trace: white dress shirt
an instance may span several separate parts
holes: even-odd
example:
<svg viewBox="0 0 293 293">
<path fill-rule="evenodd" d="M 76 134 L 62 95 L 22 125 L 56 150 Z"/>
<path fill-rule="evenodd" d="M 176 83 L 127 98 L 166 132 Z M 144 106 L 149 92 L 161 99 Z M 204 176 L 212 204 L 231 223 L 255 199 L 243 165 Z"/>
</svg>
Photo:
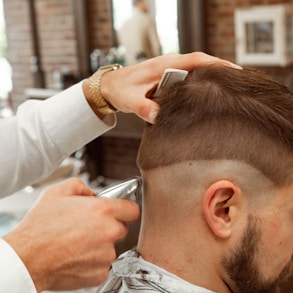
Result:
<svg viewBox="0 0 293 293">
<path fill-rule="evenodd" d="M 63 160 L 77 150 L 115 125 L 116 119 L 114 115 L 108 115 L 104 121 L 101 121 L 91 109 L 84 96 L 82 89 L 82 84 L 80 83 L 44 101 L 28 100 L 19 107 L 16 116 L 0 120 L 0 152 L 1 156 L 0 181 L 0 197 L 10 194 L 49 175 Z"/>
<path fill-rule="evenodd" d="M 82 84 L 81 82 L 68 89 L 44 101 L 32 100 L 27 101 L 19 107 L 16 116 L 0 120 L 0 152 L 1 156 L 0 181 L 0 197 L 10 194 L 49 175 L 64 159 L 86 144 L 116 125 L 116 115 L 108 115 L 103 121 L 99 119 L 89 106 L 84 96 L 82 89 Z M 0 239 L 0 292 L 18 293 L 22 292 L 29 293 L 36 293 L 34 285 L 29 273 L 19 257 L 13 249 L 2 239 Z"/>
</svg>

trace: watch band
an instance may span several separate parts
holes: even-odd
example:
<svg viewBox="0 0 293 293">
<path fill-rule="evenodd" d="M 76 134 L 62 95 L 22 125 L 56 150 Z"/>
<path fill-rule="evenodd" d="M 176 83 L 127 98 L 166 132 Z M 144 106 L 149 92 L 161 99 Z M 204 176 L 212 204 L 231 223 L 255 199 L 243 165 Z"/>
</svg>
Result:
<svg viewBox="0 0 293 293">
<path fill-rule="evenodd" d="M 101 66 L 89 79 L 90 82 L 89 85 L 90 94 L 95 106 L 100 113 L 105 115 L 109 114 L 114 113 L 117 111 L 110 103 L 106 102 L 101 93 L 101 77 L 107 72 L 114 70 L 116 70 L 122 67 L 120 64 L 110 64 L 112 65 Z"/>
</svg>

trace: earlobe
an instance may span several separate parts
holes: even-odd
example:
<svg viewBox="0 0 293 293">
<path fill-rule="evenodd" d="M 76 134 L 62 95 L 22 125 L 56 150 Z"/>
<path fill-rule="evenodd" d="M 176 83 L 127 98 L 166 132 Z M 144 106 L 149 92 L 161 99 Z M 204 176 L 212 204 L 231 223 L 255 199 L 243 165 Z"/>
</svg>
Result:
<svg viewBox="0 0 293 293">
<path fill-rule="evenodd" d="M 203 202 L 203 209 L 206 220 L 209 226 L 212 231 L 217 237 L 222 239 L 230 237 L 232 232 L 232 226 L 234 219 L 235 209 L 237 206 L 237 202 L 239 198 L 240 191 L 238 187 L 233 183 L 227 180 L 218 181 L 209 186 L 204 195 Z"/>
</svg>

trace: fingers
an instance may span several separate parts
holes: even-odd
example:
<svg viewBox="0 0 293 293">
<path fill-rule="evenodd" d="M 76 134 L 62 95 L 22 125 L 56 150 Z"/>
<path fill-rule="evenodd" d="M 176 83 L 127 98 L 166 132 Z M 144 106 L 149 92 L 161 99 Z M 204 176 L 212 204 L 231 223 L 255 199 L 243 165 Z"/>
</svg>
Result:
<svg viewBox="0 0 293 293">
<path fill-rule="evenodd" d="M 159 110 L 159 106 L 147 98 L 148 94 L 159 82 L 165 69 L 170 68 L 180 69 L 190 71 L 196 68 L 209 65 L 214 65 L 229 66 L 234 68 L 241 69 L 241 67 L 227 60 L 222 59 L 200 52 L 192 52 L 194 53 L 182 54 L 178 54 L 172 53 L 153 58 L 137 64 L 125 67 L 121 69 L 104 74 L 101 80 L 101 92 L 106 101 L 122 112 L 129 113 L 133 113 L 150 123 L 154 123 L 155 117 Z"/>
<path fill-rule="evenodd" d="M 134 202 L 130 200 L 120 199 L 115 202 L 115 206 L 117 210 L 117 212 L 115 215 L 116 220 L 124 222 L 132 222 L 138 219 L 140 212 L 139 206 Z"/>
<path fill-rule="evenodd" d="M 202 52 L 193 52 L 186 54 L 180 54 L 172 53 L 168 54 L 155 58 L 148 60 L 153 64 L 149 64 L 153 69 L 157 67 L 161 75 L 166 68 L 173 68 L 185 70 L 189 71 L 199 67 L 215 64 L 214 65 L 230 66 L 229 67 L 240 69 L 242 68 L 238 65 L 233 63 L 227 60 L 221 59 L 217 57 L 206 54 Z M 156 58 L 163 58 L 160 60 Z"/>
<path fill-rule="evenodd" d="M 75 289 L 87 286 L 88 284 L 97 285 L 106 278 L 112 262 L 116 257 L 115 250 L 115 243 L 126 236 L 128 229 L 127 223 L 136 220 L 140 213 L 138 205 L 134 202 L 123 199 L 109 199 L 90 196 L 94 193 L 80 180 L 73 178 L 48 188 L 36 204 L 24 218 L 17 228 L 3 238 L 16 250 L 29 271 L 39 292 L 45 290 L 64 290 Z M 82 271 L 84 275 L 80 276 Z"/>
<path fill-rule="evenodd" d="M 144 120 L 149 123 L 154 124 L 155 120 L 156 117 L 159 111 L 159 106 L 157 103 L 150 99 L 142 98 L 144 99 L 136 99 L 133 104 L 133 108 L 128 111 L 133 111 L 133 109 L 136 109 L 135 112 L 136 115 Z"/>
<path fill-rule="evenodd" d="M 46 189 L 43 193 L 47 193 L 53 196 L 75 195 L 88 196 L 93 196 L 95 195 L 94 191 L 87 186 L 83 181 L 78 178 L 72 178 L 65 180 L 60 183 L 53 185 Z"/>
<path fill-rule="evenodd" d="M 140 213 L 139 206 L 134 202 L 130 200 L 122 199 L 115 199 L 97 198 L 97 208 L 104 213 L 106 214 L 104 215 L 109 215 L 117 220 L 117 221 L 125 223 L 132 222 L 138 219 Z M 102 200 L 103 202 L 103 207 L 102 204 Z"/>
<path fill-rule="evenodd" d="M 115 199 L 97 198 L 95 197 L 91 199 L 92 204 L 96 206 L 97 210 L 102 211 L 112 216 L 119 221 L 126 222 L 130 222 L 136 220 L 139 216 L 139 208 L 137 204 L 131 201 L 123 199 Z M 53 185 L 46 189 L 43 193 L 46 196 L 58 197 L 71 196 L 91 196 L 95 195 L 94 191 L 85 185 L 83 181 L 77 178 L 71 178 L 66 180 L 65 180 L 60 183 Z"/>
<path fill-rule="evenodd" d="M 240 69 L 242 68 L 238 65 L 231 62 L 227 60 L 221 59 L 217 57 L 213 56 L 200 52 L 195 52 L 191 53 L 186 55 L 188 56 L 184 56 L 188 59 L 192 59 L 194 61 L 192 62 L 195 68 L 197 67 L 209 65 L 213 64 L 214 65 L 221 65 Z M 188 62 L 188 60 L 185 61 Z"/>
</svg>

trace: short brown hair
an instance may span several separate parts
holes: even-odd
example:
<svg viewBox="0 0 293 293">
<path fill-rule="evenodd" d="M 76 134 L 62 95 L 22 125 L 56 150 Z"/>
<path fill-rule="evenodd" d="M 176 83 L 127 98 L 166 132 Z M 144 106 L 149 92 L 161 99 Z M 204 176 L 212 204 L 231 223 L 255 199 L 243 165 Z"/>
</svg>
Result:
<svg viewBox="0 0 293 293">
<path fill-rule="evenodd" d="M 278 186 L 292 183 L 293 163 L 293 94 L 284 86 L 279 84 L 263 73 L 250 69 L 239 70 L 227 67 L 211 66 L 197 69 L 190 72 L 186 80 L 177 84 L 172 88 L 161 95 L 157 100 L 160 106 L 160 110 L 154 125 L 146 125 L 137 160 L 138 165 L 142 171 L 190 160 L 236 160 L 244 162 L 258 169 L 268 178 Z"/>
</svg>

